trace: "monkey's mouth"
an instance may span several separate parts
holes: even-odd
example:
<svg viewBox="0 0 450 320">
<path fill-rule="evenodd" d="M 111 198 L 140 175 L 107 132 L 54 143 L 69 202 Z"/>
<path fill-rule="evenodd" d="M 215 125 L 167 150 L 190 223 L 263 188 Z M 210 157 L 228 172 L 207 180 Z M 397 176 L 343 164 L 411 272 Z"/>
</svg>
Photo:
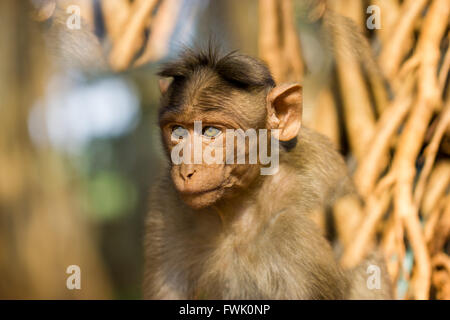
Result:
<svg viewBox="0 0 450 320">
<path fill-rule="evenodd" d="M 200 209 L 211 205 L 217 201 L 223 194 L 223 190 L 221 186 L 205 190 L 194 190 L 196 191 L 190 190 L 184 192 L 180 191 L 180 196 L 184 203 L 185 203 L 192 208 L 196 209 Z"/>
<path fill-rule="evenodd" d="M 214 188 L 203 190 L 178 190 L 182 195 L 191 196 L 198 196 L 217 191 L 221 189 L 221 187 L 220 185 Z"/>
</svg>

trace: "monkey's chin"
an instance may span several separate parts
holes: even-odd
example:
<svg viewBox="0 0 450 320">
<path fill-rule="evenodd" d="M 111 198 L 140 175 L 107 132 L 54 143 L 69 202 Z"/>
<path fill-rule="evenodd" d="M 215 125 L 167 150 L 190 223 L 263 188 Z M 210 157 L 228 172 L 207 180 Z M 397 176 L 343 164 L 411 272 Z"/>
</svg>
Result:
<svg viewBox="0 0 450 320">
<path fill-rule="evenodd" d="M 223 192 L 222 188 L 210 191 L 198 193 L 184 193 L 180 192 L 181 198 L 185 204 L 194 209 L 200 209 L 208 207 L 212 205 L 218 201 L 222 196 Z"/>
</svg>

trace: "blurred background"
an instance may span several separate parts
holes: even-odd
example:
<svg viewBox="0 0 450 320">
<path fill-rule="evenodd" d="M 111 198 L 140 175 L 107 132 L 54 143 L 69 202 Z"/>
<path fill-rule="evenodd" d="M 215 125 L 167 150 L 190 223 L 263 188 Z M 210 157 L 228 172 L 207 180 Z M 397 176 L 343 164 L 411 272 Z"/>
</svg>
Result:
<svg viewBox="0 0 450 320">
<path fill-rule="evenodd" d="M 338 237 L 345 248 L 341 261 L 345 267 L 355 266 L 372 248 L 379 247 L 384 252 L 397 299 L 450 299 L 450 165 L 449 30 L 450 2 L 444 0 L 132 0 L 1 0 L 0 8 L 0 299 L 140 299 L 141 295 L 143 225 L 151 184 L 164 166 L 156 117 L 159 100 L 158 78 L 154 76 L 160 63 L 176 56 L 186 46 L 205 46 L 211 38 L 226 52 L 236 50 L 261 58 L 268 64 L 277 82 L 301 82 L 304 87 L 304 124 L 328 136 L 346 159 L 361 197 L 341 199 L 334 209 Z M 68 290 L 66 268 L 77 264 L 81 269 L 81 290 Z"/>
</svg>

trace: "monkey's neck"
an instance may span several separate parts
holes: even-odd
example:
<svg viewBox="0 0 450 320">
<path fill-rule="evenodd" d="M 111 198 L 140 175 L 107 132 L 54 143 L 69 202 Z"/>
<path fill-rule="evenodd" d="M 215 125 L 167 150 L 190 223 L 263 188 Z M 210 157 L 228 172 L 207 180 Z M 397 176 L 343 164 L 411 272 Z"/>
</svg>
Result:
<svg viewBox="0 0 450 320">
<path fill-rule="evenodd" d="M 237 226 L 246 229 L 250 232 L 257 225 L 264 225 L 265 220 L 269 221 L 275 215 L 290 204 L 285 201 L 277 201 L 282 198 L 288 189 L 274 188 L 284 184 L 279 182 L 288 179 L 284 179 L 288 173 L 284 167 L 280 166 L 278 173 L 270 176 L 259 176 L 248 186 L 240 190 L 234 197 L 221 200 L 213 206 L 214 211 L 220 218 L 222 224 L 225 229 L 233 228 Z M 271 199 L 269 204 L 267 199 Z"/>
</svg>

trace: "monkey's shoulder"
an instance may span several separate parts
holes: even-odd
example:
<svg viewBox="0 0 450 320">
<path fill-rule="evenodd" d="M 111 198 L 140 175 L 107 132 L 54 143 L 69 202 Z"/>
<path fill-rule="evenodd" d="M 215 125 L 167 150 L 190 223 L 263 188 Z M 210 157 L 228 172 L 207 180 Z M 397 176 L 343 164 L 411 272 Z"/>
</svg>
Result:
<svg viewBox="0 0 450 320">
<path fill-rule="evenodd" d="M 286 159 L 288 162 L 301 169 L 311 167 L 322 167 L 324 172 L 346 171 L 346 167 L 345 162 L 341 154 L 337 151 L 335 147 L 327 137 L 307 127 L 303 127 L 296 139 L 297 141 L 296 146 L 281 153 L 281 157 Z"/>
<path fill-rule="evenodd" d="M 288 168 L 288 171 L 292 172 L 291 179 L 296 180 L 298 191 L 310 193 L 312 198 L 317 197 L 322 199 L 327 198 L 335 200 L 335 199 L 344 195 L 355 191 L 345 162 L 343 157 L 328 138 L 321 134 L 311 129 L 304 127 L 298 136 L 296 146 L 290 150 L 284 150 L 280 155 L 280 164 Z"/>
</svg>

